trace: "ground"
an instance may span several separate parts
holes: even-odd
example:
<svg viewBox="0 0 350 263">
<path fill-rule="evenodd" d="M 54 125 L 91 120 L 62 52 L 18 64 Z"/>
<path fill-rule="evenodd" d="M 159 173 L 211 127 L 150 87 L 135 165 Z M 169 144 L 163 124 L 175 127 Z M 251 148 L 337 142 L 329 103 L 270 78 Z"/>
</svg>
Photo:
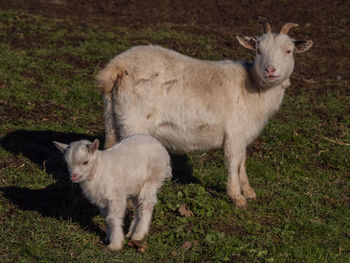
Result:
<svg viewBox="0 0 350 263">
<path fill-rule="evenodd" d="M 350 159 L 350 60 L 350 5 L 348 1 L 291 1 L 183 0 L 173 1 L 53 0 L 49 1 L 1 0 L 0 5 L 0 249 L 0 262 L 350 262 Z M 256 36 L 262 33 L 261 19 L 268 19 L 276 33 L 285 22 L 299 23 L 299 27 L 291 29 L 290 36 L 296 39 L 313 40 L 314 46 L 305 53 L 295 55 L 296 66 L 281 109 L 272 119 L 261 135 L 248 149 L 247 169 L 251 183 L 259 197 L 244 210 L 235 208 L 225 193 L 226 173 L 221 150 L 173 157 L 174 179 L 162 188 L 153 218 L 150 235 L 141 243 L 147 247 L 145 253 L 139 253 L 125 243 L 123 252 L 109 252 L 104 243 L 104 224 L 96 209 L 83 199 L 77 186 L 69 184 L 65 166 L 51 142 L 55 140 L 67 143 L 82 138 L 104 140 L 102 95 L 94 87 L 94 75 L 112 57 L 134 45 L 145 44 L 161 45 L 200 59 L 244 59 L 251 61 L 255 55 L 239 46 L 235 36 L 241 34 Z M 133 213 L 129 210 L 126 220 L 127 226 Z"/>
</svg>

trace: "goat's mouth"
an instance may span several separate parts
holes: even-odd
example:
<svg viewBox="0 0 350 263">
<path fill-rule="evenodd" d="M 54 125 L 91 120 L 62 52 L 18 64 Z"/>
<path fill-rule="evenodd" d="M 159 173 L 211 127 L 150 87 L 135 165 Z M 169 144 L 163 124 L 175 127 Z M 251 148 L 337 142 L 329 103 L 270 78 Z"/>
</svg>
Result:
<svg viewBox="0 0 350 263">
<path fill-rule="evenodd" d="M 81 177 L 80 175 L 76 174 L 72 174 L 70 177 L 71 181 L 75 183 L 79 181 Z"/>
<path fill-rule="evenodd" d="M 280 75 L 268 75 L 270 76 L 265 76 L 265 79 L 269 82 L 273 82 L 279 79 Z"/>
</svg>

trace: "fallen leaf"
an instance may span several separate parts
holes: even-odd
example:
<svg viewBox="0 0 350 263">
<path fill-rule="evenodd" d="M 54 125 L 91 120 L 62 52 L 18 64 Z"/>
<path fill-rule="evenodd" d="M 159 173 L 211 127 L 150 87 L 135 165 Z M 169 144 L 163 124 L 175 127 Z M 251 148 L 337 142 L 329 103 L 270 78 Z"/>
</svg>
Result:
<svg viewBox="0 0 350 263">
<path fill-rule="evenodd" d="M 189 217 L 194 216 L 193 212 L 184 205 L 182 205 L 178 208 L 178 212 L 179 212 L 181 216 Z"/>
<path fill-rule="evenodd" d="M 315 84 L 318 82 L 316 80 L 312 79 L 303 79 L 304 82 L 308 84 Z"/>
<path fill-rule="evenodd" d="M 188 241 L 186 241 L 182 244 L 181 249 L 182 249 L 186 251 L 190 249 L 192 247 L 192 243 Z"/>
</svg>

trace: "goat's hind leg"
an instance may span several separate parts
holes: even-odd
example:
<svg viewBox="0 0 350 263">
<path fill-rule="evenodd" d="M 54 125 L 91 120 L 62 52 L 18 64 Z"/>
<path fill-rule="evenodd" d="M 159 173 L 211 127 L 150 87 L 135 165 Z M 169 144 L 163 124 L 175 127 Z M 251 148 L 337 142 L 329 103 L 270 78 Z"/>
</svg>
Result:
<svg viewBox="0 0 350 263">
<path fill-rule="evenodd" d="M 150 182 L 145 184 L 142 189 L 138 197 L 138 204 L 136 212 L 137 214 L 137 221 L 135 221 L 134 229 L 131 238 L 133 240 L 142 240 L 148 232 L 152 218 L 153 208 L 157 201 L 157 195 L 156 197 L 158 186 L 155 184 Z M 131 228 L 129 232 L 130 234 Z"/>
<path fill-rule="evenodd" d="M 115 144 L 119 139 L 119 128 L 117 122 L 117 117 L 115 111 L 115 100 L 116 102 L 115 90 L 113 89 L 110 93 L 104 94 L 104 114 L 105 136 L 105 142 L 104 147 L 105 149 L 109 148 Z"/>
</svg>

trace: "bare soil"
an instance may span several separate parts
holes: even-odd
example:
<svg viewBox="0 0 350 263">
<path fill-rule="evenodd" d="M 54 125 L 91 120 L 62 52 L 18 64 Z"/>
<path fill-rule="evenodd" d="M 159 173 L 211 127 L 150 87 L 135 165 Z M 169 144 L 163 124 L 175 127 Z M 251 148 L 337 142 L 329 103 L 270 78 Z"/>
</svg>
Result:
<svg viewBox="0 0 350 263">
<path fill-rule="evenodd" d="M 296 63 L 295 79 L 297 83 L 305 85 L 305 81 L 322 81 L 326 79 L 349 79 L 350 35 L 348 31 L 350 27 L 350 1 L 287 0 L 283 1 L 263 1 L 251 0 L 247 1 L 231 0 L 178 0 L 174 1 L 164 0 L 160 1 L 148 0 L 44 0 L 1 0 L 0 9 L 24 9 L 34 14 L 38 14 L 49 17 L 66 18 L 82 25 L 93 25 L 107 29 L 112 26 L 122 26 L 130 28 L 170 28 L 187 32 L 203 34 L 235 49 L 239 48 L 234 36 L 241 33 L 249 35 L 256 35 L 261 33 L 262 29 L 258 22 L 261 17 L 268 18 L 271 22 L 274 31 L 278 31 L 281 26 L 288 21 L 300 24 L 299 29 L 293 29 L 292 36 L 297 39 L 310 39 L 314 41 L 314 47 L 308 52 L 299 56 L 303 58 L 301 63 Z"/>
</svg>

